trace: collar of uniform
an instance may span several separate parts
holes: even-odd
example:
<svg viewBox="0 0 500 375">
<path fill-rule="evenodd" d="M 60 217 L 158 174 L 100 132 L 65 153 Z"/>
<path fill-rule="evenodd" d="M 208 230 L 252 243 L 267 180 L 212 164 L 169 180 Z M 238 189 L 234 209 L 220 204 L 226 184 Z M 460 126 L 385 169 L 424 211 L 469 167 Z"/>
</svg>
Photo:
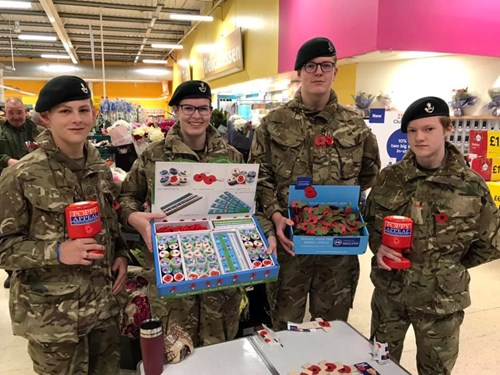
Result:
<svg viewBox="0 0 500 375">
<path fill-rule="evenodd" d="M 323 110 L 319 110 L 313 107 L 305 105 L 302 101 L 301 89 L 299 88 L 295 94 L 294 99 L 287 103 L 288 107 L 297 112 L 302 112 L 305 116 L 312 117 L 318 117 L 322 119 L 326 122 L 330 122 L 335 113 L 337 111 L 338 103 L 338 99 L 335 92 L 332 90 L 330 90 L 330 96 L 327 104 Z"/>
<path fill-rule="evenodd" d="M 167 134 L 165 141 L 165 146 L 167 149 L 171 149 L 174 154 L 189 154 L 198 155 L 184 143 L 181 131 L 179 122 L 175 123 Z M 206 141 L 205 145 L 206 153 L 208 154 L 212 153 L 215 148 L 220 148 L 220 143 L 223 142 L 222 138 L 217 131 L 212 125 L 209 125 L 206 130 Z"/>
</svg>

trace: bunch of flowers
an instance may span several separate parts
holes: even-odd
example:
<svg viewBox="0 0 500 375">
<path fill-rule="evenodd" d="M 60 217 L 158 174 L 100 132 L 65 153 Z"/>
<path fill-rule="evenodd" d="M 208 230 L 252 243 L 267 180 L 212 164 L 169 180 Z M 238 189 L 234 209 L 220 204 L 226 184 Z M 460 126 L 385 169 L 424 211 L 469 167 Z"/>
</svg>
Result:
<svg viewBox="0 0 500 375">
<path fill-rule="evenodd" d="M 453 89 L 452 101 L 448 103 L 450 104 L 454 111 L 454 116 L 462 116 L 464 107 L 474 105 L 478 97 L 471 95 L 468 91 L 468 87 L 462 89 Z"/>
<path fill-rule="evenodd" d="M 380 93 L 377 97 L 376 95 L 376 100 L 382 104 L 384 106 L 385 110 L 390 110 L 392 106 L 392 102 L 391 97 L 387 94 L 380 92 Z"/>
<path fill-rule="evenodd" d="M 148 298 L 146 292 L 148 283 L 146 279 L 141 276 L 137 276 L 127 280 L 125 284 L 125 288 L 127 293 L 127 303 L 121 311 L 120 314 L 120 325 L 121 335 L 133 338 L 139 337 L 140 329 L 140 325 L 143 321 L 151 318 L 151 311 Z"/>
<path fill-rule="evenodd" d="M 230 116 L 228 120 L 233 124 L 233 128 L 240 133 L 245 136 L 248 137 L 252 134 L 252 131 L 256 129 L 260 124 L 260 122 L 256 122 L 248 121 L 238 115 L 234 114 L 235 115 Z"/>
<path fill-rule="evenodd" d="M 325 236 L 329 235 L 336 236 L 360 236 L 362 228 L 366 225 L 360 219 L 359 213 L 355 212 L 351 206 L 340 207 L 325 205 L 308 206 L 306 202 L 297 200 L 292 202 L 291 209 L 293 213 L 292 219 L 294 222 L 294 230 L 295 234 L 301 234 L 319 236 Z"/>
<path fill-rule="evenodd" d="M 136 123 L 132 123 L 132 135 L 134 140 L 134 144 L 136 151 L 138 155 L 142 152 L 149 143 L 160 141 L 164 139 L 166 134 L 175 123 L 177 121 L 174 119 L 163 119 L 157 122 L 149 121 L 145 124 Z"/>
<path fill-rule="evenodd" d="M 375 96 L 371 94 L 369 94 L 363 91 L 359 91 L 356 95 L 352 95 L 353 98 L 355 102 L 356 108 L 358 108 L 364 117 L 368 117 L 369 116 L 369 112 L 368 110 L 371 104 L 375 98 Z"/>
<path fill-rule="evenodd" d="M 492 101 L 485 106 L 485 109 L 492 109 L 492 115 L 495 116 L 500 116 L 500 88 L 494 88 L 488 90 L 488 93 Z"/>
</svg>

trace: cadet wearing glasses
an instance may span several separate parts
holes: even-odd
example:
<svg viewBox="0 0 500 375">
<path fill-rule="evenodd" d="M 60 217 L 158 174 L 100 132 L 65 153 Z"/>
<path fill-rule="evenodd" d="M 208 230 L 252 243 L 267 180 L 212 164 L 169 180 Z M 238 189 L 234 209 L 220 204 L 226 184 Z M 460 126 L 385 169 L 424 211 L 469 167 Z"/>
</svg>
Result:
<svg viewBox="0 0 500 375">
<path fill-rule="evenodd" d="M 120 197 L 122 222 L 135 228 L 141 234 L 151 252 L 151 236 L 149 220 L 165 218 L 164 216 L 150 213 L 150 206 L 156 161 L 230 162 L 243 163 L 243 157 L 236 149 L 227 144 L 224 140 L 210 124 L 212 110 L 211 103 L 211 91 L 209 85 L 202 81 L 194 80 L 185 82 L 178 86 L 169 103 L 178 118 L 177 122 L 169 131 L 164 141 L 157 142 L 147 147 L 134 164 L 122 186 L 122 193 Z M 213 344 L 233 339 L 237 334 L 240 315 L 241 292 L 240 288 L 232 288 L 222 291 L 207 293 L 197 296 L 192 296 L 170 299 L 159 299 L 155 285 L 153 269 L 153 258 L 150 253 L 146 258 L 146 267 L 151 287 L 148 291 L 153 316 L 161 318 L 165 332 L 174 323 L 179 324 L 191 337 L 195 346 Z"/>
<path fill-rule="evenodd" d="M 312 318 L 321 317 L 327 320 L 347 320 L 352 303 L 359 276 L 359 264 L 356 256 L 310 255 L 294 255 L 292 242 L 287 238 L 285 228 L 294 223 L 286 217 L 289 185 L 295 185 L 298 177 L 309 177 L 316 185 L 360 185 L 362 190 L 372 187 L 380 168 L 380 161 L 376 139 L 359 115 L 341 105 L 331 87 L 337 73 L 335 48 L 328 38 L 315 38 L 303 44 L 298 51 L 294 68 L 297 72 L 301 85 L 293 100 L 270 113 L 263 120 L 255 133 L 250 155 L 250 162 L 260 164 L 257 201 L 262 210 L 259 217 L 269 239 L 270 247 L 276 249 L 276 236 L 279 242 L 277 248 L 280 271 L 278 282 L 266 284 L 274 328 L 279 330 L 286 329 L 288 321 L 303 322 L 308 293 L 310 298 L 310 311 Z"/>
</svg>

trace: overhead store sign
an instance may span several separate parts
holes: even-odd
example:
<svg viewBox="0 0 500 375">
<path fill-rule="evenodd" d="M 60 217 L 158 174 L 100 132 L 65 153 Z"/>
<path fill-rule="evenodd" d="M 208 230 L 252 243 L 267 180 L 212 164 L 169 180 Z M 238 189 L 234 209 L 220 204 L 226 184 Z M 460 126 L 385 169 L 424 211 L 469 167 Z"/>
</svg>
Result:
<svg viewBox="0 0 500 375">
<path fill-rule="evenodd" d="M 241 29 L 239 28 L 221 40 L 213 51 L 203 53 L 203 64 L 205 79 L 213 79 L 221 77 L 243 70 L 243 59 L 242 36 Z"/>
</svg>

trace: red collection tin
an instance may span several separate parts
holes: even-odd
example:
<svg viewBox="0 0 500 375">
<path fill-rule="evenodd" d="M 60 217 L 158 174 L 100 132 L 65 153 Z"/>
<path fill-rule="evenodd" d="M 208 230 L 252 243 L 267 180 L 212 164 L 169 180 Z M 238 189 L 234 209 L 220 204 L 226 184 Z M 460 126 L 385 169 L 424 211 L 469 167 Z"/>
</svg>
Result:
<svg viewBox="0 0 500 375">
<path fill-rule="evenodd" d="M 383 219 L 382 238 L 382 244 L 401 253 L 410 249 L 411 247 L 413 236 L 413 220 L 409 217 L 393 215 L 394 216 L 387 216 Z M 384 257 L 384 262 L 392 268 L 395 269 L 405 269 L 410 268 L 411 264 L 409 260 L 403 257 L 399 263 Z"/>
<path fill-rule="evenodd" d="M 102 229 L 102 222 L 100 217 L 99 204 L 95 201 L 84 201 L 80 202 L 77 202 L 70 204 L 65 208 L 66 223 L 69 239 L 85 238 L 90 238 L 94 237 L 100 233 Z M 103 250 L 91 250 L 102 255 Z"/>
</svg>

